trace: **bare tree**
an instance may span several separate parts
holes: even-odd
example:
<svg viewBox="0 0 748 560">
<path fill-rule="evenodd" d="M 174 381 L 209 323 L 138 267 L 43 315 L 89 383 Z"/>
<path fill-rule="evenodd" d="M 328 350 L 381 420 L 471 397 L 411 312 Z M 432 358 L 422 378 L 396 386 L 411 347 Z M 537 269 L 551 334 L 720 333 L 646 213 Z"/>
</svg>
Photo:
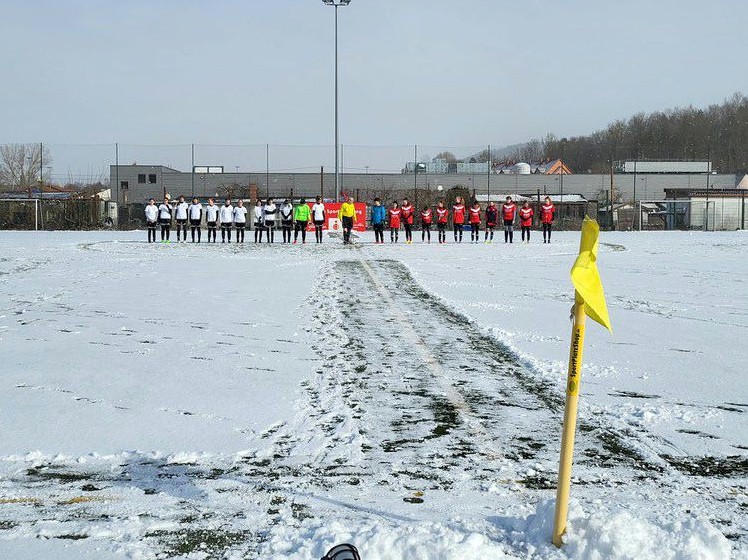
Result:
<svg viewBox="0 0 748 560">
<path fill-rule="evenodd" d="M 52 162 L 51 154 L 47 148 L 42 149 L 41 144 L 5 144 L 0 146 L 0 185 L 6 190 L 19 190 L 31 192 L 32 188 L 39 186 L 39 182 L 43 177 L 41 168 L 42 164 L 46 166 Z"/>
</svg>

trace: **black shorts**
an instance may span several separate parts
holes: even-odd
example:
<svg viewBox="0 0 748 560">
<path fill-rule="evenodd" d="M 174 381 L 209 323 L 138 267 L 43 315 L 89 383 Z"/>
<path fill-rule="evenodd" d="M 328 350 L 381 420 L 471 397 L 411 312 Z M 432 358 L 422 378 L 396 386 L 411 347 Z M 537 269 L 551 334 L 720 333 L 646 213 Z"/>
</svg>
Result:
<svg viewBox="0 0 748 560">
<path fill-rule="evenodd" d="M 246 227 L 246 222 L 237 222 L 234 224 L 236 229 L 245 229 Z"/>
<path fill-rule="evenodd" d="M 296 221 L 296 229 L 299 230 L 306 230 L 308 222 L 306 221 Z"/>
<path fill-rule="evenodd" d="M 421 225 L 422 229 L 430 229 L 431 225 L 432 225 L 431 222 L 423 222 L 423 220 Z"/>
<path fill-rule="evenodd" d="M 222 223 L 220 224 L 222 229 L 231 229 L 232 225 L 232 223 Z"/>
<path fill-rule="evenodd" d="M 165 226 L 169 226 L 171 223 L 171 219 L 169 218 L 159 218 L 158 222 L 162 227 Z"/>
<path fill-rule="evenodd" d="M 445 222 L 438 222 L 437 225 L 438 230 L 446 230 L 446 228 L 448 224 Z"/>
<path fill-rule="evenodd" d="M 187 223 L 187 219 L 185 218 L 181 218 L 183 219 L 176 219 L 177 224 L 179 225 L 183 225 Z"/>
<path fill-rule="evenodd" d="M 314 220 L 314 225 L 317 227 L 322 227 L 324 224 L 324 220 Z"/>
<path fill-rule="evenodd" d="M 353 227 L 353 218 L 344 216 L 342 218 L 342 225 L 343 229 L 352 229 Z"/>
<path fill-rule="evenodd" d="M 150 229 L 155 229 L 157 226 L 157 221 L 147 221 L 147 228 Z"/>
<path fill-rule="evenodd" d="M 287 228 L 291 228 L 292 226 L 292 220 L 282 220 L 282 227 Z"/>
<path fill-rule="evenodd" d="M 207 222 L 207 227 L 210 229 L 216 229 L 217 225 L 217 222 L 215 221 L 211 221 Z"/>
<path fill-rule="evenodd" d="M 198 227 L 201 225 L 201 220 L 199 219 L 191 219 L 190 222 L 191 226 Z"/>
</svg>

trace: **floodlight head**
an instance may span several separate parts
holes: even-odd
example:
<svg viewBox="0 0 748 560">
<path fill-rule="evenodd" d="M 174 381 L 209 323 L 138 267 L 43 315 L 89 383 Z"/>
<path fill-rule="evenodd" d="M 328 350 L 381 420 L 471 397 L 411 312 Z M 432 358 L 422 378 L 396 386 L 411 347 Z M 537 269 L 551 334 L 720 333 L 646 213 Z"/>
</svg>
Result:
<svg viewBox="0 0 748 560">
<path fill-rule="evenodd" d="M 345 6 L 349 5 L 351 0 L 323 0 L 324 5 L 335 6 Z"/>
</svg>

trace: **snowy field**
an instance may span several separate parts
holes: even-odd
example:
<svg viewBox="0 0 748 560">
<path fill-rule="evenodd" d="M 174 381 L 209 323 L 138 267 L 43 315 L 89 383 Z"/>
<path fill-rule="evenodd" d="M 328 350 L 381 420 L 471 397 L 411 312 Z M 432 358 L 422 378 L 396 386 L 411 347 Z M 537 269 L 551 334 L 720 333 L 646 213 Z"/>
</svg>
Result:
<svg viewBox="0 0 748 560">
<path fill-rule="evenodd" d="M 328 238 L 322 246 L 145 244 L 145 232 L 0 232 L 0 557 L 17 559 L 202 558 L 318 559 L 333 543 L 348 540 L 358 545 L 366 560 L 565 559 L 719 559 L 748 557 L 748 264 L 745 233 L 602 233 L 599 262 L 615 334 L 588 324 L 568 541 L 561 551 L 549 545 L 573 294 L 568 274 L 578 246 L 579 232 L 556 232 L 553 245 L 542 245 L 536 232 L 531 245 L 374 245 L 368 233 L 352 248 Z"/>
</svg>

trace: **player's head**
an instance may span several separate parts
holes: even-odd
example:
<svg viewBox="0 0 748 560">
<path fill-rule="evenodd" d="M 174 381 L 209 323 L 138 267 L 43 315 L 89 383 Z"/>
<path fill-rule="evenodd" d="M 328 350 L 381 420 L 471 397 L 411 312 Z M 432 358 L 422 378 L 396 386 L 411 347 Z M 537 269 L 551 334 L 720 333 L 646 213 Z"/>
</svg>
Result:
<svg viewBox="0 0 748 560">
<path fill-rule="evenodd" d="M 381 201 L 379 197 L 375 197 L 374 200 L 374 205 L 378 205 L 377 206 L 381 204 Z"/>
<path fill-rule="evenodd" d="M 409 203 L 409 199 L 408 198 L 404 198 L 403 201 L 403 205 L 407 205 Z"/>
<path fill-rule="evenodd" d="M 198 199 L 199 198 L 195 197 L 192 200 L 193 205 L 198 203 Z"/>
<path fill-rule="evenodd" d="M 239 199 L 237 202 L 238 206 L 243 206 L 244 202 L 243 199 Z"/>
<path fill-rule="evenodd" d="M 231 200 L 230 198 L 226 198 L 225 201 L 225 205 L 228 206 L 231 204 Z"/>
<path fill-rule="evenodd" d="M 439 201 L 438 203 L 438 207 L 441 208 L 445 207 L 444 206 L 444 201 Z"/>
<path fill-rule="evenodd" d="M 286 205 L 290 204 L 290 200 L 289 199 L 285 199 L 284 202 L 285 206 Z"/>
<path fill-rule="evenodd" d="M 462 202 L 462 198 L 461 196 L 457 196 L 455 199 L 455 203 L 457 204 L 461 204 Z"/>
<path fill-rule="evenodd" d="M 523 207 L 528 208 L 530 205 L 529 201 L 525 201 L 523 205 Z"/>
<path fill-rule="evenodd" d="M 150 198 L 149 200 L 149 204 L 151 205 L 155 204 L 155 200 L 154 198 Z"/>
<path fill-rule="evenodd" d="M 495 206 L 495 205 L 494 201 L 490 201 L 488 204 L 490 205 L 488 206 Z"/>
<path fill-rule="evenodd" d="M 423 210 L 426 211 L 430 208 L 429 207 L 428 205 L 424 205 Z"/>
<path fill-rule="evenodd" d="M 209 198 L 208 200 L 208 204 L 211 205 L 215 204 L 214 203 L 214 199 L 213 198 Z"/>
<path fill-rule="evenodd" d="M 392 203 L 393 208 L 397 208 L 399 205 L 397 201 L 395 199 Z"/>
<path fill-rule="evenodd" d="M 317 203 L 320 203 L 322 199 L 321 196 L 316 196 L 315 200 L 316 200 Z"/>
<path fill-rule="evenodd" d="M 512 202 L 512 198 L 511 196 L 507 196 L 506 199 L 506 203 L 510 203 Z"/>
<path fill-rule="evenodd" d="M 178 200 L 179 200 L 180 204 L 182 202 L 185 202 L 185 197 L 182 195 L 180 195 Z"/>
<path fill-rule="evenodd" d="M 267 200 L 267 203 L 268 205 L 273 204 L 273 198 L 269 197 Z"/>
<path fill-rule="evenodd" d="M 302 205 L 306 204 L 306 202 L 304 198 L 301 198 L 299 204 Z"/>
<path fill-rule="evenodd" d="M 550 196 L 546 196 L 545 198 L 545 202 L 550 204 L 551 200 Z"/>
<path fill-rule="evenodd" d="M 475 207 L 479 206 L 479 202 L 476 200 L 473 201 L 473 206 Z"/>
</svg>

